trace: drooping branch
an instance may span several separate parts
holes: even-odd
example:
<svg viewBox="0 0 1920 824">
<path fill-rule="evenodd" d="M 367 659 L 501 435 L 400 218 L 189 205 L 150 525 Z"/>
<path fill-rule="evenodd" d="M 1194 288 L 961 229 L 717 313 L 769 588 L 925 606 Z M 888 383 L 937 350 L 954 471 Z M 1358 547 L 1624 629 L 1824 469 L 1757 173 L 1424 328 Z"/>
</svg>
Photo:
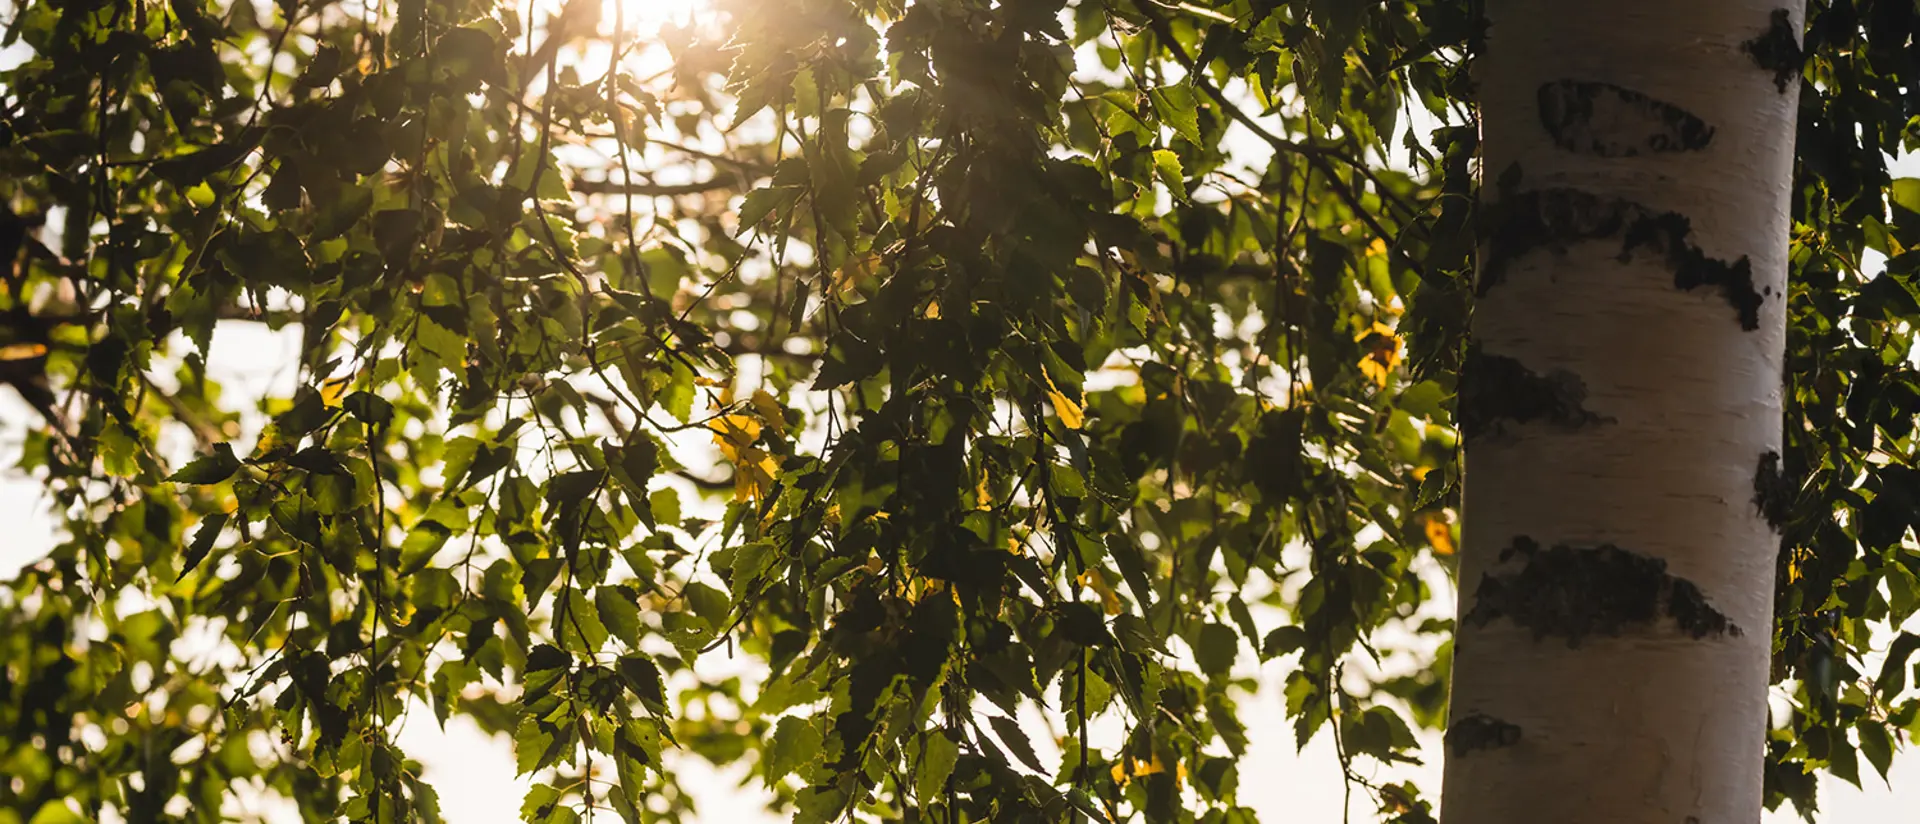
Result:
<svg viewBox="0 0 1920 824">
<path fill-rule="evenodd" d="M 1396 236 L 1361 204 L 1358 197 L 1342 180 L 1331 163 L 1336 160 L 1370 177 L 1384 202 L 1392 202 L 1390 192 L 1365 166 L 1364 162 L 1343 153 L 1287 139 L 1272 132 L 1231 101 L 1176 39 L 1167 21 L 1147 3 L 1136 0 L 1133 5 L 1148 21 L 1150 26 L 1176 60 L 1187 72 L 1189 79 L 1219 106 L 1226 114 L 1276 150 L 1301 156 L 1327 176 L 1330 189 L 1381 239 L 1388 242 L 1390 252 L 1418 271 L 1423 266 L 1390 242 Z M 1410 211 L 1410 206 L 1396 204 Z"/>
<path fill-rule="evenodd" d="M 749 183 L 743 176 L 723 171 L 706 180 L 682 184 L 670 184 L 631 182 L 622 183 L 616 181 L 575 178 L 571 183 L 571 189 L 575 192 L 590 195 L 625 195 L 659 197 L 683 196 L 744 187 Z"/>
</svg>

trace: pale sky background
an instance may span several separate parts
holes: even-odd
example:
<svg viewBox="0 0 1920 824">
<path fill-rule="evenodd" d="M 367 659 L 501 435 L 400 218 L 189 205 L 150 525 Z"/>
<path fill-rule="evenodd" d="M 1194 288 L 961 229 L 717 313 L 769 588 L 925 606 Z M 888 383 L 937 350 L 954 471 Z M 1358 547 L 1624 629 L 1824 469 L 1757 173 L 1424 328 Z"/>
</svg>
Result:
<svg viewBox="0 0 1920 824">
<path fill-rule="evenodd" d="M 1240 673 L 1258 678 L 1261 692 L 1239 699 L 1252 748 L 1239 765 L 1241 802 L 1257 811 L 1263 821 L 1305 824 L 1338 824 L 1342 819 L 1343 786 L 1331 736 L 1324 731 L 1298 753 L 1279 688 L 1288 664 L 1265 664 L 1243 650 Z M 403 747 L 424 764 L 427 779 L 439 790 L 445 819 L 454 824 L 489 824 L 515 822 L 528 782 L 515 776 L 509 740 L 485 736 L 471 721 L 458 717 L 439 730 L 430 712 L 421 707 L 398 732 Z M 10 578 L 19 567 L 40 557 L 54 544 L 56 523 L 39 482 L 10 469 L 20 454 L 23 425 L 36 421 L 34 415 L 11 390 L 0 389 L 0 522 L 0 578 Z M 216 335 L 208 361 L 210 377 L 225 386 L 229 398 L 250 399 L 293 391 L 300 335 L 293 331 L 272 332 L 257 324 L 225 324 Z M 1902 752 L 1895 760 L 1888 787 L 1863 762 L 1863 790 L 1836 779 L 1822 778 L 1822 824 L 1920 821 L 1920 756 Z M 746 781 L 746 765 L 717 771 L 691 757 L 676 762 L 677 773 L 699 800 L 700 821 L 751 824 L 786 820 L 764 810 L 765 791 Z M 703 0 L 612 0 L 630 3 L 626 12 L 644 38 L 663 21 L 691 14 Z M 1439 795 L 1438 734 L 1423 734 L 1424 753 L 1436 760 L 1426 766 L 1362 772 L 1381 780 L 1413 779 L 1431 799 Z M 753 682 L 753 664 L 714 653 L 700 660 L 698 668 L 705 676 L 737 674 Z M 1237 126 L 1227 142 L 1256 169 L 1263 165 L 1268 148 Z M 1042 718 L 1034 713 L 1022 719 L 1046 763 L 1058 763 Z M 1371 799 L 1356 787 L 1352 808 L 1355 821 L 1375 821 Z M 1111 748 L 1121 735 L 1117 725 L 1094 723 L 1093 743 Z M 1443 594 L 1429 609 L 1435 614 L 1452 614 L 1443 575 L 1429 575 Z M 265 822 L 297 821 L 290 812 L 269 807 L 253 811 Z M 1896 174 L 1920 175 L 1920 161 L 1908 157 L 1897 164 Z M 1800 819 L 1786 811 L 1766 816 L 1765 824 L 1786 824 Z M 1263 629 L 1280 624 L 1280 616 L 1255 613 Z M 19 49 L 0 51 L 0 66 L 18 61 Z M 0 17 L 12 18 L 13 0 L 0 0 Z"/>
</svg>

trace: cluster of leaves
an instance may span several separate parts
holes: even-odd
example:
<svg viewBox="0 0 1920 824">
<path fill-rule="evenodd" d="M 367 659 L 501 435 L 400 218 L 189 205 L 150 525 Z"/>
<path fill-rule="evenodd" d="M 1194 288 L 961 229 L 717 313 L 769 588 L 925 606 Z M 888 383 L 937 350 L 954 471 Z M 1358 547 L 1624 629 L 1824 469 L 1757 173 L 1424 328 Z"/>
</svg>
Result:
<svg viewBox="0 0 1920 824">
<path fill-rule="evenodd" d="M 1236 791 L 1249 660 L 1278 661 L 1298 742 L 1330 728 L 1349 779 L 1372 790 L 1385 821 L 1431 821 L 1416 787 L 1372 783 L 1354 762 L 1414 759 L 1414 729 L 1443 723 L 1450 623 L 1423 612 L 1454 548 L 1459 469 L 1451 411 L 1473 262 L 1476 143 L 1463 61 L 1478 30 L 1465 0 L 1079 0 L 718 0 L 705 22 L 640 41 L 619 3 L 530 10 L 465 0 L 372 3 L 30 0 L 5 35 L 32 53 L 3 82 L 5 378 L 42 409 L 20 463 L 46 481 L 67 524 L 59 546 L 0 590 L 0 814 L 217 820 L 239 786 L 290 800 L 304 819 L 436 820 L 435 795 L 391 734 L 413 712 L 465 716 L 514 740 L 530 820 L 570 820 L 608 809 L 633 822 L 690 820 L 671 757 L 745 762 L 797 819 L 1252 821 Z M 1844 771 L 1855 745 L 1882 769 L 1895 731 L 1908 639 L 1871 691 L 1849 686 L 1872 620 L 1913 609 L 1900 477 L 1911 427 L 1903 220 L 1880 221 L 1880 152 L 1904 138 L 1904 50 L 1874 49 L 1896 25 L 1821 6 L 1806 99 L 1808 147 L 1799 223 L 1789 477 L 1800 491 L 1783 556 L 1781 671 L 1802 702 L 1773 756 L 1772 791 L 1811 804 L 1811 767 Z M 220 339 L 260 323 L 300 337 L 295 391 L 231 401 L 208 372 Z M 699 657 L 722 648 L 758 661 L 759 684 L 701 676 Z M 1014 719 L 1037 708 L 1066 729 L 1038 747 Z M 1862 279 L 1861 247 L 1892 256 L 1888 276 Z M 1443 127 L 1421 135 L 1401 122 L 1414 111 Z M 1391 626 L 1409 655 L 1375 642 Z"/>
<path fill-rule="evenodd" d="M 1920 377 L 1911 354 L 1920 307 L 1913 276 L 1920 257 L 1909 251 L 1920 239 L 1920 180 L 1891 178 L 1887 159 L 1920 147 L 1920 101 L 1909 89 L 1917 71 L 1906 51 L 1920 34 L 1920 15 L 1911 4 L 1881 0 L 1815 0 L 1808 7 L 1794 197 L 1786 393 L 1786 444 L 1772 516 L 1783 523 L 1773 672 L 1792 708 L 1785 725 L 1769 733 L 1768 806 L 1791 800 L 1805 815 L 1814 812 L 1817 769 L 1858 784 L 1861 756 L 1883 777 L 1903 737 L 1920 735 L 1920 696 L 1913 690 L 1920 636 L 1901 630 L 1920 608 L 1920 557 L 1910 531 L 1920 494 L 1913 423 L 1920 408 Z"/>
</svg>

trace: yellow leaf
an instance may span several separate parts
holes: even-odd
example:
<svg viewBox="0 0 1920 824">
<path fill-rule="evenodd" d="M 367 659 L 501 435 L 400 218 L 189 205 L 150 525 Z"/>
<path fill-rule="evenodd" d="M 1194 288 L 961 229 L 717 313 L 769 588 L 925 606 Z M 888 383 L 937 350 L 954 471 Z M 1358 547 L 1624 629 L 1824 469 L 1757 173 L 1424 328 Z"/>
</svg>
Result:
<svg viewBox="0 0 1920 824">
<path fill-rule="evenodd" d="M 697 375 L 693 378 L 695 385 L 711 389 L 720 389 L 714 403 L 713 408 L 718 409 L 731 405 L 734 399 L 732 381 Z"/>
<path fill-rule="evenodd" d="M 25 360 L 45 356 L 49 350 L 45 344 L 36 342 L 17 342 L 0 346 L 0 362 Z"/>
<path fill-rule="evenodd" d="M 265 455 L 273 452 L 283 439 L 279 427 L 270 421 L 263 429 L 256 442 L 254 453 L 258 455 Z"/>
<path fill-rule="evenodd" d="M 625 130 L 626 135 L 633 136 L 642 134 L 646 128 L 645 116 L 642 112 L 632 107 L 621 104 L 619 108 Z"/>
<path fill-rule="evenodd" d="M 1788 583 L 1794 583 L 1804 577 L 1804 564 L 1813 558 L 1812 550 L 1802 547 L 1795 547 L 1790 554 L 1790 560 L 1787 571 Z"/>
<path fill-rule="evenodd" d="M 850 256 L 835 274 L 834 283 L 835 288 L 842 293 L 854 289 L 874 276 L 882 259 L 878 253 L 868 252 Z"/>
<path fill-rule="evenodd" d="M 1113 765 L 1110 772 L 1116 784 L 1125 785 L 1133 778 L 1165 772 L 1165 767 L 1156 754 L 1150 761 L 1141 761 L 1128 754 Z M 1186 771 L 1183 763 L 1177 773 L 1177 779 L 1184 779 Z"/>
<path fill-rule="evenodd" d="M 330 378 L 322 382 L 320 389 L 320 395 L 324 405 L 328 407 L 334 407 L 339 406 L 352 382 L 352 375 L 342 377 Z"/>
<path fill-rule="evenodd" d="M 1359 363 L 1360 371 L 1379 388 L 1385 387 L 1391 374 L 1401 360 L 1401 342 L 1396 332 L 1384 324 L 1375 321 L 1372 328 L 1357 334 L 1356 341 L 1367 341 L 1368 352 Z"/>
<path fill-rule="evenodd" d="M 754 446 L 762 430 L 762 424 L 756 417 L 745 415 L 726 415 L 709 422 L 708 427 L 714 434 L 714 441 L 721 452 L 735 467 L 735 501 L 758 500 L 770 491 L 779 469 L 779 463 L 774 456 Z"/>
<path fill-rule="evenodd" d="M 724 415 L 708 422 L 708 428 L 715 433 L 714 440 L 730 460 L 738 461 L 738 451 L 756 442 L 763 427 L 760 421 L 749 415 Z"/>
<path fill-rule="evenodd" d="M 1389 370 L 1376 361 L 1371 355 L 1359 361 L 1359 366 L 1362 373 L 1379 388 L 1384 388 L 1388 380 Z"/>
<path fill-rule="evenodd" d="M 1104 611 L 1109 615 L 1118 615 L 1124 611 L 1124 607 L 1117 594 L 1107 582 L 1100 569 L 1093 568 L 1085 571 L 1078 579 L 1081 584 L 1093 590 L 1100 595 Z"/>
<path fill-rule="evenodd" d="M 751 397 L 751 404 L 754 410 L 765 423 L 771 426 L 776 433 L 783 436 L 787 434 L 787 429 L 782 407 L 776 399 L 764 390 L 756 390 Z"/>
<path fill-rule="evenodd" d="M 1357 342 L 1366 340 L 1369 336 L 1378 335 L 1389 337 L 1393 337 L 1396 333 L 1393 328 L 1379 321 L 1375 321 L 1370 327 L 1355 334 L 1353 339 Z"/>
<path fill-rule="evenodd" d="M 756 447 L 746 447 L 740 451 L 735 463 L 736 501 L 758 501 L 771 491 L 779 466 L 774 456 Z"/>
<path fill-rule="evenodd" d="M 1425 519 L 1424 530 L 1426 536 L 1436 553 L 1442 555 L 1452 555 L 1457 551 L 1452 535 L 1452 527 L 1443 514 L 1439 513 L 1432 513 Z"/>
<path fill-rule="evenodd" d="M 1050 402 L 1063 425 L 1070 429 L 1079 430 L 1084 424 L 1084 411 L 1080 403 L 1064 394 L 1056 385 L 1050 374 L 1043 373 L 1047 383 L 1047 393 Z"/>
</svg>

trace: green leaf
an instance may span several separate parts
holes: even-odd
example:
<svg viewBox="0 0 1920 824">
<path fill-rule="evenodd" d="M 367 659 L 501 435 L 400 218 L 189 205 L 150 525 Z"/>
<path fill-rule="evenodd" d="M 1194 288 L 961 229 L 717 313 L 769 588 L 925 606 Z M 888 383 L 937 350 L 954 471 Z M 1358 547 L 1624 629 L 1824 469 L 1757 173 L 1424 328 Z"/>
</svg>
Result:
<svg viewBox="0 0 1920 824">
<path fill-rule="evenodd" d="M 1301 627 L 1289 625 L 1276 628 L 1267 634 L 1261 646 L 1261 654 L 1264 659 L 1271 659 L 1286 655 L 1304 648 L 1307 638 L 1305 631 Z"/>
<path fill-rule="evenodd" d="M 242 134 L 241 138 L 196 151 L 175 155 L 152 163 L 151 167 L 155 174 L 166 179 L 176 187 L 185 189 L 237 164 L 252 151 L 258 140 L 259 132 L 251 130 Z"/>
<path fill-rule="evenodd" d="M 282 163 L 270 179 L 262 194 L 262 201 L 271 211 L 282 212 L 299 208 L 302 203 L 302 192 L 296 167 L 291 160 Z"/>
<path fill-rule="evenodd" d="M 1130 613 L 1124 613 L 1115 617 L 1113 624 L 1113 632 L 1120 647 L 1134 654 L 1145 654 L 1151 652 L 1165 652 L 1164 640 L 1143 618 Z"/>
<path fill-rule="evenodd" d="M 606 644 L 609 634 L 593 604 L 580 589 L 570 586 L 565 588 L 564 614 L 557 608 L 555 616 L 562 637 L 571 640 L 573 648 L 585 653 L 597 652 Z"/>
<path fill-rule="evenodd" d="M 1276 501 L 1297 497 L 1303 493 L 1303 430 L 1306 414 L 1299 406 L 1264 413 L 1259 420 L 1257 431 L 1248 443 L 1245 455 L 1245 470 L 1262 494 Z"/>
<path fill-rule="evenodd" d="M 1902 632 L 1890 644 L 1880 672 L 1875 682 L 1884 700 L 1891 701 L 1903 692 L 1908 682 L 1909 660 L 1916 651 L 1920 651 L 1920 635 Z"/>
<path fill-rule="evenodd" d="M 1033 748 L 1029 739 L 1014 720 L 1003 716 L 988 716 L 989 723 L 1002 744 L 1022 763 L 1034 771 L 1042 773 L 1046 772 Z"/>
<path fill-rule="evenodd" d="M 219 483 L 226 480 L 241 468 L 241 463 L 233 452 L 230 443 L 214 444 L 212 453 L 194 459 L 167 479 L 172 482 L 202 485 Z"/>
<path fill-rule="evenodd" d="M 524 796 L 520 812 L 523 820 L 531 822 L 544 822 L 557 806 L 561 798 L 561 793 L 556 789 L 545 784 L 534 784 Z"/>
<path fill-rule="evenodd" d="M 941 796 L 948 778 L 952 773 L 957 762 L 959 753 L 958 745 L 946 730 L 931 730 L 923 733 L 924 750 L 915 772 L 914 785 L 917 799 L 924 805 Z"/>
<path fill-rule="evenodd" d="M 550 765 L 558 756 L 561 744 L 552 733 L 531 716 L 522 717 L 514 735 L 514 748 L 516 761 L 517 775 L 526 775 Z"/>
<path fill-rule="evenodd" d="M 1108 813 L 1100 808 L 1084 789 L 1077 787 L 1072 787 L 1065 793 L 1065 797 L 1072 806 L 1086 816 L 1088 821 L 1097 822 L 1107 821 L 1111 818 Z"/>
<path fill-rule="evenodd" d="M 229 514 L 222 512 L 216 512 L 204 518 L 191 543 L 182 556 L 182 567 L 178 576 L 183 577 L 194 569 L 207 555 L 230 518 Z"/>
<path fill-rule="evenodd" d="M 627 490 L 632 500 L 637 502 L 648 500 L 648 485 L 658 468 L 658 445 L 643 433 L 637 433 L 627 443 L 616 446 L 609 444 L 603 448 L 615 479 Z"/>
<path fill-rule="evenodd" d="M 738 547 L 734 552 L 729 572 L 729 584 L 734 603 L 738 605 L 752 590 L 752 585 L 778 560 L 778 552 L 770 542 L 753 542 Z"/>
<path fill-rule="evenodd" d="M 793 716 L 787 716 L 779 719 L 765 755 L 764 778 L 770 782 L 776 781 L 792 773 L 818 756 L 823 740 L 822 736 L 807 719 Z"/>
<path fill-rule="evenodd" d="M 1828 756 L 1827 770 L 1830 774 L 1847 782 L 1858 788 L 1863 788 L 1858 772 L 1858 752 L 1847 739 L 1843 727 L 1829 730 L 1834 740 Z"/>
<path fill-rule="evenodd" d="M 73 810 L 66 799 L 55 799 L 47 802 L 40 806 L 27 824 L 87 824 L 88 819 Z"/>
<path fill-rule="evenodd" d="M 1249 608 L 1242 598 L 1236 593 L 1228 598 L 1228 606 L 1229 614 L 1243 637 L 1251 643 L 1255 639 L 1260 637 L 1257 631 L 1257 626 Z"/>
<path fill-rule="evenodd" d="M 657 715 L 665 715 L 667 711 L 664 683 L 658 667 L 649 657 L 637 653 L 620 657 L 616 669 L 629 688 L 651 712 Z"/>
<path fill-rule="evenodd" d="M 597 588 L 595 595 L 595 603 L 600 616 L 612 637 L 617 639 L 631 648 L 637 646 L 642 631 L 638 602 L 625 586 L 608 585 Z"/>
<path fill-rule="evenodd" d="M 1889 201 L 1894 205 L 1908 212 L 1920 215 L 1920 178 L 1898 178 L 1891 181 L 1887 189 Z"/>
<path fill-rule="evenodd" d="M 1212 675 L 1222 675 L 1229 672 L 1237 656 L 1239 637 L 1230 627 L 1222 624 L 1209 623 L 1202 626 L 1199 630 L 1194 651 L 1195 657 L 1203 672 Z"/>
<path fill-rule="evenodd" d="M 399 572 L 402 576 L 410 575 L 426 567 L 432 560 L 435 554 L 446 544 L 452 533 L 448 527 L 436 521 L 424 520 L 411 529 L 402 544 Z"/>
<path fill-rule="evenodd" d="M 376 427 L 385 426 L 393 420 L 393 407 L 386 399 L 365 390 L 355 392 L 344 399 L 342 406 L 346 411 L 362 422 Z"/>
<path fill-rule="evenodd" d="M 1904 565 L 1896 561 L 1885 565 L 1886 582 L 1888 587 L 1891 624 L 1900 627 L 1920 606 L 1920 580 Z"/>
<path fill-rule="evenodd" d="M 1417 382 L 1403 390 L 1398 399 L 1398 405 L 1416 418 L 1431 421 L 1444 421 L 1445 409 L 1443 405 L 1445 398 L 1444 392 L 1437 382 L 1429 380 Z"/>
<path fill-rule="evenodd" d="M 724 621 L 728 614 L 731 602 L 726 593 L 699 581 L 692 581 L 682 588 L 681 595 L 685 599 L 695 615 L 706 620 L 711 624 L 717 625 Z"/>
<path fill-rule="evenodd" d="M 577 504 L 595 495 L 607 477 L 605 470 L 582 470 L 555 475 L 549 482 L 545 498 L 550 505 L 560 506 Z"/>
<path fill-rule="evenodd" d="M 662 488 L 651 493 L 648 498 L 648 504 L 657 523 L 662 524 L 678 524 L 681 519 L 681 506 L 678 491 L 671 488 Z"/>
<path fill-rule="evenodd" d="M 1154 165 L 1156 176 L 1175 198 L 1181 201 L 1187 200 L 1188 196 L 1184 174 L 1179 156 L 1170 150 L 1160 149 L 1153 152 Z"/>
<path fill-rule="evenodd" d="M 1164 122 L 1173 127 L 1178 136 L 1196 145 L 1202 142 L 1199 126 L 1197 102 L 1193 90 L 1185 84 L 1159 87 L 1151 92 L 1155 111 Z M 1156 153 L 1156 165 L 1159 160 Z"/>
<path fill-rule="evenodd" d="M 739 230 L 735 234 L 742 234 L 755 228 L 777 209 L 784 209 L 792 205 L 797 199 L 802 189 L 796 187 L 758 188 L 747 193 L 737 216 Z"/>
<path fill-rule="evenodd" d="M 1860 751 L 1881 777 L 1886 781 L 1894 750 L 1894 742 L 1885 725 L 1880 722 L 1871 720 L 1862 720 L 1856 728 L 1860 739 L 1859 745 Z"/>
<path fill-rule="evenodd" d="M 1109 555 L 1119 567 L 1135 599 L 1145 608 L 1151 606 L 1153 601 L 1153 590 L 1145 556 L 1139 546 L 1130 539 L 1117 533 L 1109 533 L 1105 539 Z"/>
</svg>

